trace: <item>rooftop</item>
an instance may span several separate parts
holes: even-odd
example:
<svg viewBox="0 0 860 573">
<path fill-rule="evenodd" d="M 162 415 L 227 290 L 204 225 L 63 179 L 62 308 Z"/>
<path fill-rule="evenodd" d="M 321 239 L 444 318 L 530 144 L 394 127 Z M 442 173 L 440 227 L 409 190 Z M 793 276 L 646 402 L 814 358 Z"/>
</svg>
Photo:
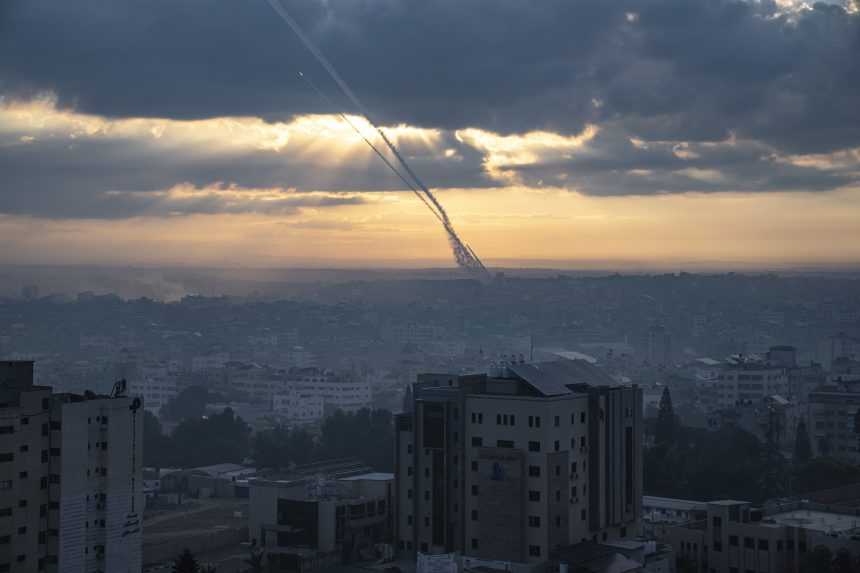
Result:
<svg viewBox="0 0 860 573">
<path fill-rule="evenodd" d="M 763 523 L 785 526 L 789 526 L 828 533 L 837 533 L 857 530 L 860 525 L 860 516 L 830 512 L 803 509 L 799 509 L 767 516 Z"/>
</svg>

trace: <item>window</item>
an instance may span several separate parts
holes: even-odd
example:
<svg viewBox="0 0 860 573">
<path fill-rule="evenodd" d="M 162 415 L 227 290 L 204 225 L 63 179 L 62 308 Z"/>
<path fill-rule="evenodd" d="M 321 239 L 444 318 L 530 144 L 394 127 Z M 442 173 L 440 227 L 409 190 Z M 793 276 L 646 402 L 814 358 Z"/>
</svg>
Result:
<svg viewBox="0 0 860 573">
<path fill-rule="evenodd" d="M 0 480 L 0 490 L 7 490 L 12 488 L 13 482 L 10 480 Z"/>
<path fill-rule="evenodd" d="M 560 425 L 560 418 L 559 416 L 555 416 L 554 419 L 554 425 L 555 427 L 559 427 Z"/>
<path fill-rule="evenodd" d="M 515 416 L 516 415 L 512 414 L 510 416 L 510 424 L 511 426 L 515 426 Z"/>
<path fill-rule="evenodd" d="M 585 436 L 581 436 L 583 437 L 580 437 L 580 447 L 585 448 L 586 446 L 586 440 Z"/>
<path fill-rule="evenodd" d="M 529 441 L 528 446 L 529 451 L 532 452 L 540 452 L 541 450 L 541 445 L 539 441 Z"/>
<path fill-rule="evenodd" d="M 541 426 L 541 417 L 539 416 L 535 416 L 535 427 L 540 428 Z"/>
<path fill-rule="evenodd" d="M 407 474 L 408 476 L 412 476 L 413 474 L 413 467 L 409 466 L 408 468 L 407 466 Z"/>
<path fill-rule="evenodd" d="M 429 516 L 425 516 L 424 519 L 424 523 L 425 527 L 429 527 L 430 525 L 430 520 Z"/>
<path fill-rule="evenodd" d="M 24 444 L 19 447 L 19 452 L 24 453 L 29 451 L 29 446 L 26 444 Z"/>
<path fill-rule="evenodd" d="M 577 462 L 573 462 L 572 461 L 570 470 L 571 474 L 576 474 L 577 472 Z"/>
<path fill-rule="evenodd" d="M 753 538 L 745 537 L 744 540 L 744 547 L 749 549 L 753 549 L 754 547 L 754 540 Z"/>
<path fill-rule="evenodd" d="M 729 538 L 729 546 L 733 547 L 737 547 L 738 545 L 739 540 L 737 535 L 730 535 Z"/>
<path fill-rule="evenodd" d="M 511 449 L 515 447 L 513 441 L 507 440 L 498 440 L 497 443 L 497 447 L 500 448 L 506 448 Z"/>
<path fill-rule="evenodd" d="M 24 499 L 20 499 L 18 503 L 18 507 L 21 508 L 26 508 L 28 505 L 28 500 Z"/>
<path fill-rule="evenodd" d="M 561 528 L 561 516 L 557 515 L 555 518 L 555 527 L 559 528 L 560 526 Z"/>
<path fill-rule="evenodd" d="M 14 426 L 8 425 L 4 426 L 0 426 L 0 434 L 13 434 L 14 432 Z"/>
<path fill-rule="evenodd" d="M 410 454 L 410 456 L 413 452 L 413 448 L 412 444 L 408 444 L 407 447 L 407 454 Z"/>
<path fill-rule="evenodd" d="M 572 412 L 570 418 L 570 423 L 571 425 L 575 425 L 575 412 Z"/>
<path fill-rule="evenodd" d="M 577 497 L 577 486 L 572 486 L 570 491 L 571 499 L 576 499 Z"/>
<path fill-rule="evenodd" d="M 540 557 L 541 553 L 541 549 L 539 545 L 530 545 L 529 548 L 529 556 L 534 557 Z"/>
<path fill-rule="evenodd" d="M 425 490 L 424 495 L 424 499 L 425 501 L 429 501 L 430 499 L 430 494 L 429 490 Z"/>
<path fill-rule="evenodd" d="M 479 495 L 479 487 L 477 484 L 473 484 L 471 487 L 471 492 L 473 496 L 475 496 Z"/>
<path fill-rule="evenodd" d="M 769 543 L 767 539 L 759 539 L 758 542 L 758 549 L 766 551 L 769 550 Z"/>
<path fill-rule="evenodd" d="M 554 451 L 558 452 L 560 449 L 560 444 L 559 440 L 555 440 L 554 443 Z"/>
<path fill-rule="evenodd" d="M 472 461 L 471 464 L 471 470 L 475 472 L 479 471 L 478 470 L 478 461 Z"/>
<path fill-rule="evenodd" d="M 472 437 L 471 442 L 473 447 L 481 447 L 483 443 L 481 437 Z"/>
<path fill-rule="evenodd" d="M 475 412 L 472 412 L 471 415 L 471 423 L 475 424 L 476 422 L 477 424 L 477 417 Z"/>
<path fill-rule="evenodd" d="M 478 423 L 481 424 L 483 423 L 483 415 L 482 413 L 478 413 Z"/>
<path fill-rule="evenodd" d="M 0 453 L 0 462 L 12 462 L 14 459 L 14 454 L 12 453 Z"/>
<path fill-rule="evenodd" d="M 541 521 L 540 516 L 535 516 L 531 515 L 533 516 L 528 516 L 528 523 L 529 527 L 535 528 L 539 528 L 541 525 Z"/>
<path fill-rule="evenodd" d="M 431 477 L 430 476 L 430 469 L 425 467 L 424 473 L 424 477 L 427 478 Z"/>
<path fill-rule="evenodd" d="M 529 476 L 532 477 L 540 477 L 541 473 L 540 468 L 540 466 L 536 466 L 532 465 L 530 466 L 529 467 Z"/>
<path fill-rule="evenodd" d="M 528 416 L 528 426 L 531 427 L 529 428 L 534 427 L 534 417 L 532 416 Z"/>
<path fill-rule="evenodd" d="M 582 509 L 581 512 L 581 520 L 584 521 L 587 519 L 587 514 L 586 509 Z"/>
<path fill-rule="evenodd" d="M 529 501 L 532 502 L 539 502 L 540 500 L 540 491 L 532 490 L 531 489 L 528 493 Z"/>
<path fill-rule="evenodd" d="M 477 538 L 472 538 L 471 541 L 471 548 L 476 550 L 479 546 L 479 542 Z"/>
<path fill-rule="evenodd" d="M 27 531 L 27 527 L 25 526 L 20 526 L 19 528 L 18 526 L 17 533 L 20 535 L 25 535 Z"/>
<path fill-rule="evenodd" d="M 586 413 L 584 412 L 583 411 L 580 415 L 580 421 L 581 423 L 585 423 L 586 419 Z"/>
<path fill-rule="evenodd" d="M 471 520 L 474 521 L 478 521 L 478 511 L 476 510 L 472 510 L 471 513 Z"/>
<path fill-rule="evenodd" d="M 561 473 L 561 467 L 560 465 L 556 465 L 555 468 L 555 475 L 556 477 L 560 477 Z"/>
<path fill-rule="evenodd" d="M 497 422 L 496 420 L 497 425 L 501 425 L 502 423 L 502 418 L 501 414 L 497 414 Z"/>
<path fill-rule="evenodd" d="M 413 524 L 413 517 L 412 515 L 408 515 L 407 518 L 407 524 L 410 526 L 414 525 Z"/>
<path fill-rule="evenodd" d="M 407 497 L 408 499 L 412 499 L 413 497 L 413 491 L 412 489 L 408 489 L 407 492 Z"/>
</svg>

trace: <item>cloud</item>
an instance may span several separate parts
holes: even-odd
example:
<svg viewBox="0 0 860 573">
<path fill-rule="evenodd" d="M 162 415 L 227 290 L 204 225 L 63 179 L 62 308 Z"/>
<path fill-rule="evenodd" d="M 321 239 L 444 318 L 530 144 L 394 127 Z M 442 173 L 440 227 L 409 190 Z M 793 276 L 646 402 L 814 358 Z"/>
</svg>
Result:
<svg viewBox="0 0 860 573">
<path fill-rule="evenodd" d="M 59 110 L 49 98 L 27 102 L 0 102 L 0 212 L 58 218 L 122 218 L 143 215 L 199 212 L 260 212 L 284 214 L 306 206 L 322 208 L 348 203 L 354 199 L 318 200 L 314 194 L 301 198 L 298 193 L 324 192 L 333 197 L 349 197 L 350 192 L 401 189 L 403 185 L 375 156 L 345 122 L 334 116 L 300 116 L 289 122 L 267 123 L 252 117 L 226 117 L 203 120 L 113 119 Z M 396 125 L 387 130 L 419 172 L 433 172 L 427 180 L 442 187 L 456 184 L 480 187 L 491 183 L 482 169 L 480 154 L 457 141 L 451 134 Z M 364 120 L 352 118 L 360 127 Z M 372 136 L 366 124 L 362 131 Z M 284 195 L 290 189 L 296 195 Z"/>
<path fill-rule="evenodd" d="M 580 133 L 586 125 L 619 122 L 640 139 L 719 141 L 733 134 L 797 152 L 826 152 L 860 145 L 860 14 L 837 4 L 730 0 L 549 0 L 535 4 L 508 0 L 287 1 L 294 14 L 384 124 L 405 124 L 443 130 L 475 128 L 502 134 L 545 131 L 567 134 Z M 79 1 L 72 5 L 51 0 L 31 0 L 0 5 L 0 91 L 24 97 L 47 90 L 58 94 L 60 105 L 103 116 L 193 118 L 257 116 L 271 121 L 331 111 L 295 74 L 304 70 L 334 97 L 337 92 L 308 53 L 262 0 L 238 3 L 227 0 Z"/>
</svg>

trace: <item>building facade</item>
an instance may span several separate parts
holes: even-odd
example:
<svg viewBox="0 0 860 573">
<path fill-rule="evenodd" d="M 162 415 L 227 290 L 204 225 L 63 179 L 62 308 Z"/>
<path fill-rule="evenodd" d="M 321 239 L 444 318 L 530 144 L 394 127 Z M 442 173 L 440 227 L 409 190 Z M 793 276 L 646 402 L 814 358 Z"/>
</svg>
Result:
<svg viewBox="0 0 860 573">
<path fill-rule="evenodd" d="M 578 360 L 527 364 L 508 364 L 487 375 L 421 375 L 414 387 L 412 412 L 396 417 L 397 541 L 399 550 L 409 553 L 438 553 L 455 552 L 472 557 L 521 563 L 547 562 L 554 550 L 574 543 L 624 538 L 638 534 L 642 489 L 641 433 L 642 393 L 637 387 L 620 387 L 587 362 Z"/>
<path fill-rule="evenodd" d="M 722 500 L 707 503 L 706 514 L 703 519 L 668 528 L 667 537 L 675 552 L 678 568 L 699 573 L 800 573 L 808 554 L 819 546 L 827 547 L 834 555 L 842 549 L 857 557 L 860 548 L 856 515 L 854 511 L 842 512 L 804 502 L 794 502 L 766 507 L 756 507 L 744 501 Z"/>
<path fill-rule="evenodd" d="M 49 387 L 33 385 L 33 362 L 0 362 L 0 571 L 89 573 L 100 571 L 139 573 L 141 569 L 141 527 L 143 507 L 142 460 L 143 412 L 140 399 L 89 395 L 53 394 Z"/>
<path fill-rule="evenodd" d="M 378 557 L 386 552 L 379 549 L 386 546 L 388 555 L 392 553 L 390 544 L 394 527 L 393 475 L 389 473 L 363 473 L 358 475 L 335 478 L 322 476 L 278 479 L 254 479 L 250 481 L 249 535 L 254 546 L 263 552 L 265 570 L 270 573 L 293 573 L 316 571 L 338 564 Z"/>
</svg>

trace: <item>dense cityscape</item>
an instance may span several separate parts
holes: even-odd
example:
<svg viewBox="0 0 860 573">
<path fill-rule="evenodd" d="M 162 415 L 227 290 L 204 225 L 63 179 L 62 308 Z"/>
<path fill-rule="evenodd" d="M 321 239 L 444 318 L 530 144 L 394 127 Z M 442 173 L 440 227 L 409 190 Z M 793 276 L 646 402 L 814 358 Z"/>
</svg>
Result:
<svg viewBox="0 0 860 573">
<path fill-rule="evenodd" d="M 0 300 L 0 350 L 3 362 L 7 494 L 21 501 L 7 513 L 20 527 L 14 545 L 44 566 L 75 557 L 111 568 L 132 558 L 143 571 L 175 566 L 181 556 L 219 571 L 265 570 L 308 571 L 365 563 L 402 567 L 407 555 L 457 555 L 469 567 L 501 562 L 528 570 L 536 564 L 581 563 L 581 571 L 609 571 L 621 561 L 640 571 L 732 571 L 736 562 L 757 571 L 818 571 L 815 559 L 858 559 L 860 542 L 854 539 L 860 472 L 860 293 L 856 277 L 840 274 L 661 274 L 580 276 L 561 272 L 540 277 L 497 276 L 489 283 L 464 278 L 354 279 L 292 286 L 287 295 L 184 296 L 173 302 L 96 293 L 44 293 L 34 284 Z"/>
</svg>

